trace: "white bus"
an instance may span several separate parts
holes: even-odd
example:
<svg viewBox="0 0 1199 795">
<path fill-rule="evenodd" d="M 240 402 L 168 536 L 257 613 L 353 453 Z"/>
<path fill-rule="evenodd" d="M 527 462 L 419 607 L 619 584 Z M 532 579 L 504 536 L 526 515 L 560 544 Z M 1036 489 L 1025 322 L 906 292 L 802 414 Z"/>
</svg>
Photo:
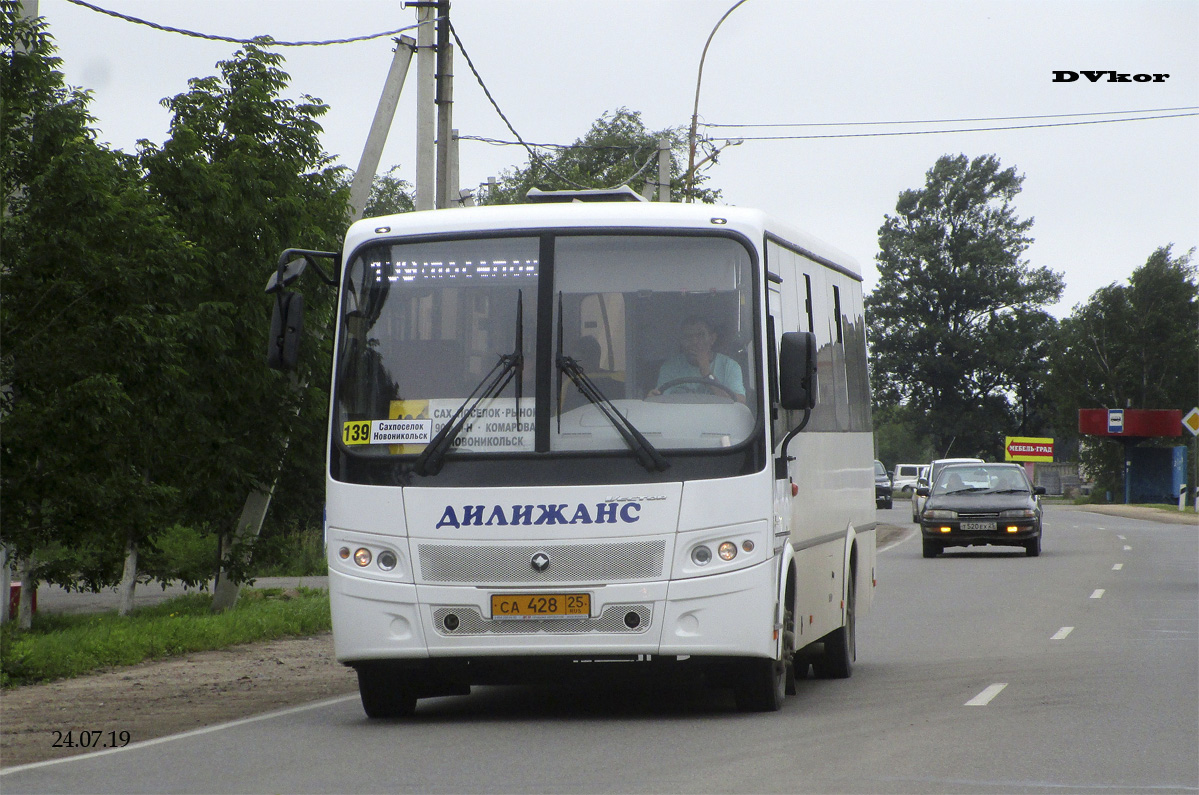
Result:
<svg viewBox="0 0 1199 795">
<path fill-rule="evenodd" d="M 339 295 L 330 412 L 325 529 L 336 658 L 357 671 L 362 705 L 370 717 L 410 716 L 420 698 L 469 693 L 471 685 L 552 679 L 605 662 L 700 672 L 715 687 L 731 687 L 740 710 L 776 711 L 798 676 L 848 677 L 855 657 L 855 623 L 872 602 L 876 559 L 873 451 L 861 283 L 856 264 L 839 252 L 752 209 L 638 201 L 628 192 L 603 199 L 589 192 L 583 202 L 547 192 L 528 204 L 419 212 L 361 220 L 349 228 L 341 254 L 288 250 L 267 289 L 277 296 L 269 357 L 280 370 L 294 365 L 302 299 L 285 288 L 318 256 L 333 258 Z"/>
</svg>

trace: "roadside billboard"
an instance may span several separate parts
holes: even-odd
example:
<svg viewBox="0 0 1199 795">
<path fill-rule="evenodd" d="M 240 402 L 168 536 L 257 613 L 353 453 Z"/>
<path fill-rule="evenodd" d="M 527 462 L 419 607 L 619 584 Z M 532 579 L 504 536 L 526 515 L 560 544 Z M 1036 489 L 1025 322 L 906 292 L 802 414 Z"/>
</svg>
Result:
<svg viewBox="0 0 1199 795">
<path fill-rule="evenodd" d="M 1018 462 L 1052 463 L 1054 459 L 1054 438 L 1014 437 L 1005 437 L 1005 461 Z"/>
</svg>

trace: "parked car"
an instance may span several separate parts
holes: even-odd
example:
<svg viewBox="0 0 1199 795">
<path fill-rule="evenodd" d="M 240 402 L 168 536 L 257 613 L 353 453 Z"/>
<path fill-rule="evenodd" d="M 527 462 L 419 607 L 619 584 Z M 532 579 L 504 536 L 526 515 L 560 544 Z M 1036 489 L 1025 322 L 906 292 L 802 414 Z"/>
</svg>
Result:
<svg viewBox="0 0 1199 795">
<path fill-rule="evenodd" d="M 884 466 L 880 461 L 874 460 L 875 480 L 876 508 L 885 508 L 890 509 L 893 505 L 893 489 L 891 479 Z"/>
<path fill-rule="evenodd" d="M 914 491 L 921 472 L 928 465 L 914 464 L 897 464 L 894 469 L 892 479 L 892 490 L 907 496 Z"/>
<path fill-rule="evenodd" d="M 936 478 L 941 468 L 949 464 L 962 463 L 982 463 L 982 459 L 974 458 L 948 458 L 935 460 L 926 467 L 927 472 L 922 472 L 918 480 L 917 489 L 912 492 L 912 522 L 920 522 L 920 514 L 925 498 L 919 494 L 919 486 L 929 487 Z"/>
<path fill-rule="evenodd" d="M 1031 486 L 1023 467 L 1016 464 L 982 463 L 945 465 L 940 469 L 931 486 L 922 486 L 917 490 L 927 498 L 920 519 L 924 558 L 935 557 L 950 546 L 1001 545 L 1023 546 L 1028 556 L 1038 556 L 1041 550 L 1042 512 L 1039 496 L 1045 493 L 1045 488 Z"/>
</svg>

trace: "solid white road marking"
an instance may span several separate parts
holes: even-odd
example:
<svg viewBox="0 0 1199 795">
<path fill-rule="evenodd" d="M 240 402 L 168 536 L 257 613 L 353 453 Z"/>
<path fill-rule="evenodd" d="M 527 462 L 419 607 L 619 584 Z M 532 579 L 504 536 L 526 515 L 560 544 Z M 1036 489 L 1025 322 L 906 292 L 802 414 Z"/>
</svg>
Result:
<svg viewBox="0 0 1199 795">
<path fill-rule="evenodd" d="M 997 683 L 989 686 L 976 696 L 965 703 L 965 706 L 985 706 L 1007 687 L 1007 683 Z"/>
<path fill-rule="evenodd" d="M 1105 593 L 1105 589 L 1096 589 L 1091 594 L 1090 598 L 1094 599 L 1098 599 L 1102 598 L 1103 594 Z"/>
<path fill-rule="evenodd" d="M 1113 565 L 1112 570 L 1113 570 L 1117 571 L 1122 570 L 1124 564 L 1120 563 L 1118 563 Z"/>
<path fill-rule="evenodd" d="M 1061 640 L 1066 638 L 1072 631 L 1074 627 L 1067 626 L 1069 627 L 1063 627 L 1056 633 L 1051 637 L 1051 640 Z"/>
<path fill-rule="evenodd" d="M 138 742 L 132 742 L 126 746 L 106 749 L 95 752 L 25 764 L 0 770 L 0 777 L 13 773 L 61 764 L 92 759 L 102 756 L 130 751 L 179 740 L 212 733 L 238 726 L 272 719 L 332 705 L 359 698 L 357 693 L 345 695 L 218 724 Z"/>
</svg>

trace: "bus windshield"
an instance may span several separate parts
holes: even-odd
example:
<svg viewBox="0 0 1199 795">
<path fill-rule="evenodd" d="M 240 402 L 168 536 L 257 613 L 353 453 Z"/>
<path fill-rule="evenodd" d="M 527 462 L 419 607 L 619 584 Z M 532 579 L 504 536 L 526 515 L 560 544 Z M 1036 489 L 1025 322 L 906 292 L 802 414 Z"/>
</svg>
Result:
<svg viewBox="0 0 1199 795">
<path fill-rule="evenodd" d="M 736 447 L 746 441 L 757 424 L 759 380 L 751 254 L 743 244 L 730 237 L 650 234 L 559 234 L 546 250 L 539 235 L 426 241 L 383 241 L 360 249 L 346 266 L 336 371 L 334 431 L 347 453 L 383 457 L 418 457 L 445 426 L 464 419 L 443 452 L 447 458 L 469 454 L 588 453 L 631 453 L 629 435 L 621 430 L 615 411 L 659 451 L 697 451 Z M 540 262 L 541 251 L 552 251 L 552 262 Z M 539 305 L 552 294 L 552 306 Z"/>
</svg>

